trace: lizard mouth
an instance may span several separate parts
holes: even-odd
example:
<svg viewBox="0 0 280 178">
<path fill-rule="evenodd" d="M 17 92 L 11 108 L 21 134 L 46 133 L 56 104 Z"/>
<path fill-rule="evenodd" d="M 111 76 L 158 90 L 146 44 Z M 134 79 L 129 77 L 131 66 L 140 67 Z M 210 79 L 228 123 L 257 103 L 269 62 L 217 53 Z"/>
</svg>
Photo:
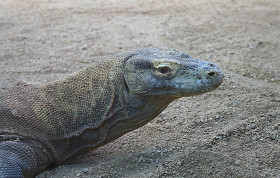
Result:
<svg viewBox="0 0 280 178">
<path fill-rule="evenodd" d="M 217 88 L 222 84 L 224 76 L 222 72 L 220 71 L 214 71 L 216 72 L 210 71 L 212 72 L 209 72 L 207 77 L 203 79 L 194 80 L 190 81 L 178 82 L 179 83 L 175 82 L 173 84 L 162 86 L 164 87 L 159 87 L 151 88 L 147 90 L 137 91 L 136 93 L 132 92 L 132 94 L 134 94 L 138 96 L 168 96 L 172 98 L 176 98 L 192 96 L 198 95 L 215 90 Z M 128 86 L 126 91 L 130 91 Z"/>
<path fill-rule="evenodd" d="M 161 87 L 152 88 L 148 90 L 137 91 L 137 93 L 132 92 L 132 94 L 134 94 L 140 96 L 169 96 L 173 98 L 192 96 L 198 95 L 215 90 L 217 88 L 222 84 L 224 76 L 222 72 L 219 71 L 214 74 L 210 73 L 211 74 L 207 74 L 212 78 L 205 79 L 201 79 L 192 81 L 186 81 L 173 84 L 167 86 Z M 130 92 L 129 87 L 126 87 L 127 91 Z"/>
<path fill-rule="evenodd" d="M 213 86 L 216 88 L 217 88 L 222 84 L 223 80 L 224 77 L 221 77 L 223 78 L 219 81 L 221 82 L 219 82 L 215 85 Z"/>
</svg>

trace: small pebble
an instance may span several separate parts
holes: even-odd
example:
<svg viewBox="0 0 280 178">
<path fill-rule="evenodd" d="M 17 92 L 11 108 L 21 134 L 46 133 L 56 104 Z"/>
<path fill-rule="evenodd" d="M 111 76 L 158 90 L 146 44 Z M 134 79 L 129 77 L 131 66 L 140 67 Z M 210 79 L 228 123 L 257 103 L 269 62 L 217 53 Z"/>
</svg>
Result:
<svg viewBox="0 0 280 178">
<path fill-rule="evenodd" d="M 88 168 L 81 168 L 81 172 L 86 173 L 88 172 Z"/>
<path fill-rule="evenodd" d="M 88 48 L 88 46 L 84 46 L 83 45 L 82 50 L 87 50 Z"/>
<path fill-rule="evenodd" d="M 273 132 L 271 133 L 269 138 L 272 140 L 277 140 L 278 137 L 276 133 Z"/>
<path fill-rule="evenodd" d="M 215 115 L 215 119 L 220 119 L 222 117 L 219 115 Z"/>
<path fill-rule="evenodd" d="M 181 166 L 182 164 L 182 162 L 181 161 L 177 161 L 177 164 Z"/>
<path fill-rule="evenodd" d="M 140 163 L 144 161 L 144 159 L 141 155 L 138 160 L 138 163 Z"/>
<path fill-rule="evenodd" d="M 254 124 L 250 124 L 252 125 L 247 125 L 246 128 L 247 131 L 251 130 L 256 128 L 256 125 Z"/>
<path fill-rule="evenodd" d="M 233 163 L 236 165 L 240 165 L 241 161 L 242 160 L 237 160 Z"/>
<path fill-rule="evenodd" d="M 210 54 L 206 57 L 209 59 L 209 58 L 213 58 L 213 56 L 214 55 Z"/>
</svg>

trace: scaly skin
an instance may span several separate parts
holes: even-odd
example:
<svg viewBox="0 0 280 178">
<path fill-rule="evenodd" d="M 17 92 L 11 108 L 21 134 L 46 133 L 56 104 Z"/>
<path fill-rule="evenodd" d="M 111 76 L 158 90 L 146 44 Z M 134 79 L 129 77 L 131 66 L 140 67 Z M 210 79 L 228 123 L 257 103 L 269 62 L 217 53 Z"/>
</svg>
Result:
<svg viewBox="0 0 280 178">
<path fill-rule="evenodd" d="M 0 177 L 32 177 L 52 164 L 61 164 L 67 159 L 72 156 L 91 149 L 99 147 L 127 133 L 144 125 L 153 119 L 167 107 L 169 103 L 178 98 L 196 95 L 211 91 L 218 87 L 223 79 L 223 72 L 214 64 L 194 59 L 180 51 L 171 49 L 161 50 L 150 48 L 146 48 L 118 54 L 110 58 L 104 59 L 91 65 L 83 70 L 64 79 L 50 84 L 40 86 L 20 85 L 1 93 L 0 110 Z"/>
</svg>

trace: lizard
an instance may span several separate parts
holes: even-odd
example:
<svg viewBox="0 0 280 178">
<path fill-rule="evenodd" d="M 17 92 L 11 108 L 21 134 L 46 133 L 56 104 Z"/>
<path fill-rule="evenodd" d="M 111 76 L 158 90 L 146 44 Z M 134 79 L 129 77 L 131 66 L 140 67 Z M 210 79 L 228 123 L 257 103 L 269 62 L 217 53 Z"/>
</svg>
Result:
<svg viewBox="0 0 280 178">
<path fill-rule="evenodd" d="M 51 165 L 59 165 L 69 158 L 101 146 L 123 135 L 144 125 L 156 117 L 172 102 L 178 98 L 197 95 L 212 91 L 221 85 L 224 75 L 222 71 L 216 64 L 196 59 L 185 53 L 175 49 L 166 49 L 144 48 L 121 53 L 95 61 L 83 69 L 62 79 L 45 84 L 37 85 L 25 84 L 17 85 L 0 92 L 0 177 L 33 177 L 47 168 Z"/>
</svg>

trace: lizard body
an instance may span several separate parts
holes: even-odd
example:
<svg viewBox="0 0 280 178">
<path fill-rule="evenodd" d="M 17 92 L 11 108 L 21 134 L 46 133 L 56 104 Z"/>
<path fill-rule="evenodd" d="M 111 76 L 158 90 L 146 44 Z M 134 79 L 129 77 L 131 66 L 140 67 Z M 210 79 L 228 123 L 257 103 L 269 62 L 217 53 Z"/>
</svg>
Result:
<svg viewBox="0 0 280 178">
<path fill-rule="evenodd" d="M 0 94 L 1 98 L 0 105 L 0 177 L 32 177 L 52 164 L 61 164 L 67 159 L 82 152 L 99 147 L 125 134 L 146 124 L 160 113 L 174 100 L 181 97 L 197 95 L 213 90 L 219 86 L 223 79 L 223 72 L 214 64 L 194 59 L 182 52 L 172 49 L 160 50 L 152 48 L 146 48 L 137 50 L 121 53 L 94 63 L 81 71 L 50 84 L 42 85 L 24 85 L 16 86 Z"/>
</svg>

